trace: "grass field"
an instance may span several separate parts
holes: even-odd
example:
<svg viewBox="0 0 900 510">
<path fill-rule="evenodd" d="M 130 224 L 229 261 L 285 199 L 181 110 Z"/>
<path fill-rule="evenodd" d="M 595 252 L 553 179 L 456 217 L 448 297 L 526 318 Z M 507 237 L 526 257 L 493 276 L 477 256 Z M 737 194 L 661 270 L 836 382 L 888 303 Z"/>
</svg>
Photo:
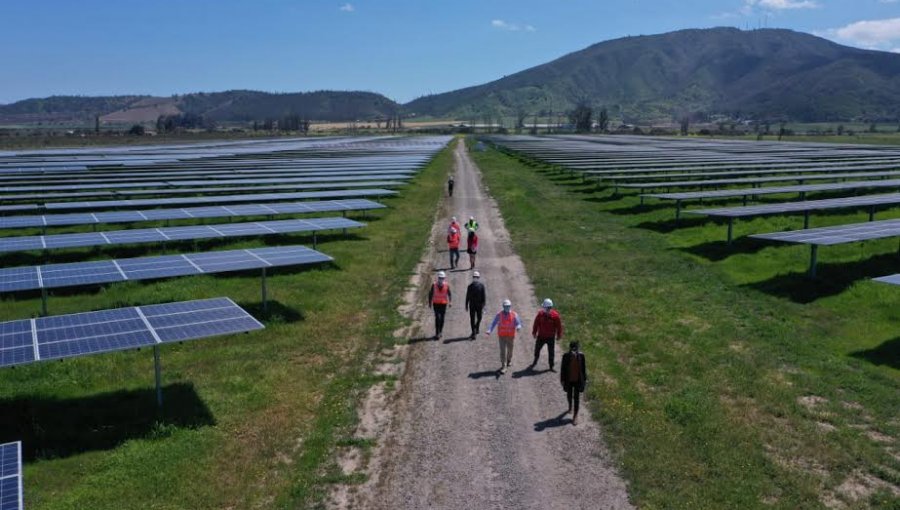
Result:
<svg viewBox="0 0 900 510">
<path fill-rule="evenodd" d="M 554 298 L 566 322 L 568 339 L 581 340 L 589 360 L 589 399 L 628 480 L 633 501 L 641 508 L 900 508 L 900 289 L 867 281 L 865 277 L 900 272 L 897 239 L 820 249 L 820 280 L 810 283 L 803 275 L 808 263 L 808 248 L 737 240 L 733 247 L 725 247 L 725 226 L 702 219 L 688 220 L 675 229 L 671 204 L 639 206 L 637 195 L 617 196 L 573 176 L 541 166 L 529 166 L 495 150 L 472 152 L 499 204 L 517 250 L 522 257 L 539 295 Z M 777 217 L 737 223 L 736 235 L 801 227 L 803 218 Z M 863 212 L 813 216 L 814 226 L 866 220 Z M 900 216 L 900 210 L 879 213 L 879 219 Z"/>
<path fill-rule="evenodd" d="M 0 441 L 23 439 L 26 456 L 25 492 L 28 509 L 119 509 L 308 508 L 318 506 L 331 483 L 346 481 L 334 461 L 334 448 L 346 443 L 355 425 L 357 396 L 374 382 L 366 357 L 393 342 L 392 333 L 402 322 L 396 308 L 430 231 L 435 204 L 453 161 L 447 148 L 396 198 L 384 200 L 391 209 L 370 213 L 367 228 L 343 235 L 319 236 L 319 249 L 335 258 L 335 264 L 306 270 L 278 269 L 269 278 L 270 314 L 261 314 L 259 273 L 184 278 L 51 293 L 50 313 L 55 314 L 228 295 L 263 321 L 268 329 L 257 333 L 205 340 L 161 348 L 166 407 L 157 415 L 153 392 L 153 363 L 151 351 L 128 352 L 31 365 L 0 372 Z M 59 258 L 87 259 L 167 253 L 151 247 L 60 252 Z M 40 299 L 3 297 L 0 320 L 31 317 L 40 310 Z M 310 243 L 310 237 L 297 235 L 261 240 L 198 244 L 200 249 L 223 249 L 279 244 Z M 38 253 L 3 257 L 3 266 L 43 263 Z M 168 246 L 168 253 L 194 249 L 189 244 Z"/>
</svg>

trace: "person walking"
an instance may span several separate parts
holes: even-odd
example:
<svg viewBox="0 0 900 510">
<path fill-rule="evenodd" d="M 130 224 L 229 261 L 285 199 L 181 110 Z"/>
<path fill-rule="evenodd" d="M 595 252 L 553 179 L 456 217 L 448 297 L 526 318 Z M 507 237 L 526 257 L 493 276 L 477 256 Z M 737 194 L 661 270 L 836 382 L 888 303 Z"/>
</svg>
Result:
<svg viewBox="0 0 900 510">
<path fill-rule="evenodd" d="M 505 299 L 502 303 L 502 310 L 497 313 L 491 325 L 485 334 L 489 337 L 496 328 L 498 332 L 501 363 L 499 371 L 501 374 L 505 373 L 505 369 L 511 366 L 511 362 L 515 337 L 517 331 L 521 329 L 521 322 L 516 312 L 511 309 L 511 303 L 509 299 Z"/>
<path fill-rule="evenodd" d="M 474 340 L 480 331 L 480 326 L 486 301 L 486 292 L 484 284 L 480 280 L 480 272 L 474 271 L 472 281 L 467 288 L 465 303 L 465 309 L 469 312 L 471 332 L 470 340 Z"/>
<path fill-rule="evenodd" d="M 459 250 L 460 242 L 460 235 L 458 230 L 452 227 L 447 236 L 447 241 L 449 250 L 450 264 L 450 269 L 455 269 L 458 264 L 460 256 Z"/>
<path fill-rule="evenodd" d="M 448 179 L 447 185 L 448 187 L 448 193 L 451 198 L 453 195 L 454 183 L 455 185 L 454 179 L 452 175 L 450 175 Z"/>
<path fill-rule="evenodd" d="M 478 230 L 479 226 L 478 222 L 475 220 L 474 216 L 470 216 L 469 220 L 468 220 L 464 226 L 467 231 L 470 232 L 475 232 Z"/>
<path fill-rule="evenodd" d="M 458 222 L 457 217 L 453 216 L 448 227 L 448 234 L 451 230 L 455 229 L 458 232 L 462 231 L 461 230 L 460 224 Z"/>
<path fill-rule="evenodd" d="M 442 333 L 447 308 L 452 306 L 452 295 L 449 284 L 446 280 L 446 275 L 444 271 L 439 271 L 437 275 L 437 281 L 432 285 L 428 295 L 428 302 L 433 308 L 435 319 L 435 332 L 434 339 L 441 339 Z"/>
<path fill-rule="evenodd" d="M 553 304 L 552 300 L 548 298 L 543 301 L 541 310 L 539 310 L 534 320 L 532 330 L 532 335 L 535 340 L 534 353 L 534 360 L 529 369 L 534 369 L 538 362 L 543 345 L 547 345 L 549 366 L 550 371 L 555 371 L 554 367 L 555 355 L 555 345 L 557 340 L 561 341 L 563 334 L 563 327 L 560 315 L 557 310 L 553 309 Z"/>
<path fill-rule="evenodd" d="M 475 265 L 476 257 L 478 246 L 479 239 L 475 231 L 469 229 L 467 239 L 467 246 L 466 250 L 469 256 L 470 266 L 469 270 L 474 269 Z"/>
<path fill-rule="evenodd" d="M 580 394 L 584 392 L 587 381 L 586 363 L 584 354 L 579 351 L 579 343 L 576 341 L 570 343 L 570 350 L 562 356 L 560 371 L 560 380 L 566 395 L 568 406 L 568 412 L 573 412 L 572 424 L 577 425 L 579 409 Z"/>
</svg>

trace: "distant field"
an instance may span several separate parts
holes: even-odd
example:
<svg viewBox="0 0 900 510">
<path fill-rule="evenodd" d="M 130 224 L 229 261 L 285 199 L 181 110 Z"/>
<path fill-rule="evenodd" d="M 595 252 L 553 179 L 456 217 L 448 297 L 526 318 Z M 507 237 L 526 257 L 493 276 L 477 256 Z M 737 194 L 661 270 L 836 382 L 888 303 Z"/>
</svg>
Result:
<svg viewBox="0 0 900 510">
<path fill-rule="evenodd" d="M 636 194 L 616 196 L 575 176 L 538 165 L 532 168 L 494 150 L 474 153 L 540 296 L 551 296 L 566 320 L 567 338 L 581 341 L 589 360 L 589 401 L 630 482 L 630 493 L 638 508 L 733 509 L 756 508 L 900 508 L 900 289 L 868 281 L 868 277 L 900 271 L 897 238 L 821 249 L 819 281 L 811 282 L 804 276 L 810 251 L 802 246 L 772 245 L 739 237 L 732 248 L 724 245 L 725 226 L 699 217 L 674 226 L 672 205 L 649 201 L 642 207 Z M 737 223 L 737 235 L 800 227 L 798 217 L 772 217 Z M 817 226 L 866 220 L 861 212 L 813 215 Z M 900 208 L 878 213 L 880 219 L 900 217 Z"/>
</svg>

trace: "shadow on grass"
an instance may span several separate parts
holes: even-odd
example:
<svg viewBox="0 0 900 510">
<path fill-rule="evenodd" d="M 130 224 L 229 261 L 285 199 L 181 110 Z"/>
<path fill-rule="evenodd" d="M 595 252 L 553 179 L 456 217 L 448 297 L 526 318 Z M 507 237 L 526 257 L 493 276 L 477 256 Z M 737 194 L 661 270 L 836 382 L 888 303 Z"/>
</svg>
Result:
<svg viewBox="0 0 900 510">
<path fill-rule="evenodd" d="M 164 403 L 162 410 L 157 407 L 155 389 L 151 387 L 137 390 L 126 390 L 76 398 L 61 399 L 35 395 L 22 396 L 12 399 L 0 400 L 0 442 L 23 440 L 23 456 L 26 460 L 66 457 L 83 452 L 112 449 L 128 440 L 155 437 L 165 434 L 168 428 L 196 428 L 215 425 L 215 419 L 190 383 L 179 383 L 162 387 Z"/>
<path fill-rule="evenodd" d="M 711 261 L 720 261 L 737 254 L 751 254 L 756 253 L 768 247 L 781 246 L 785 246 L 784 243 L 748 237 L 740 237 L 735 239 L 731 245 L 724 241 L 714 241 L 683 248 L 681 250 L 707 259 Z"/>
<path fill-rule="evenodd" d="M 694 217 L 690 218 L 682 218 L 677 221 L 673 218 L 668 220 L 658 221 L 650 221 L 639 223 L 636 227 L 662 233 L 670 233 L 678 229 L 704 226 L 709 223 L 713 223 L 716 221 L 707 217 Z M 722 229 L 727 228 L 723 224 Z M 723 237 L 726 235 L 723 231 Z"/>
<path fill-rule="evenodd" d="M 792 273 L 779 275 L 764 281 L 749 284 L 745 286 L 776 296 L 786 298 L 798 303 L 810 303 L 820 298 L 836 295 L 841 293 L 857 281 L 893 273 L 897 271 L 900 258 L 896 253 L 888 253 L 874 256 L 860 261 L 822 264 L 818 264 L 817 277 L 813 279 L 809 278 L 806 273 Z"/>
<path fill-rule="evenodd" d="M 267 309 L 263 310 L 262 303 L 258 301 L 250 303 L 237 303 L 244 309 L 253 316 L 262 321 L 270 321 L 276 323 L 290 323 L 301 322 L 305 320 L 305 315 L 301 310 L 286 305 L 276 300 L 267 299 Z"/>
<path fill-rule="evenodd" d="M 661 210 L 671 209 L 673 212 L 673 219 L 675 210 L 674 203 L 659 202 L 655 203 L 648 203 L 640 206 L 640 204 L 622 208 L 608 209 L 607 212 L 618 215 L 629 215 L 646 213 Z"/>
<path fill-rule="evenodd" d="M 900 337 L 885 341 L 880 345 L 871 349 L 853 352 L 850 355 L 856 358 L 864 360 L 879 366 L 888 366 L 895 369 L 900 369 Z"/>
<path fill-rule="evenodd" d="M 553 428 L 571 424 L 573 420 L 564 418 L 568 413 L 564 412 L 557 416 L 549 419 L 534 423 L 534 431 L 540 432 L 548 428 Z"/>
<path fill-rule="evenodd" d="M 583 200 L 587 202 L 598 203 L 605 203 L 616 202 L 628 197 L 630 195 L 622 194 L 621 192 L 616 194 L 611 194 L 603 196 L 593 196 Z"/>
</svg>

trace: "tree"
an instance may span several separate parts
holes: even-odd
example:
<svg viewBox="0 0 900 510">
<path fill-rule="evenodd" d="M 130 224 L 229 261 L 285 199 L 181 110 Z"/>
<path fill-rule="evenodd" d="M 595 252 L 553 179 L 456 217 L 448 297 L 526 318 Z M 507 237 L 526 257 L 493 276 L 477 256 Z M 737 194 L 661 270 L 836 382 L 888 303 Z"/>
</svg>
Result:
<svg viewBox="0 0 900 510">
<path fill-rule="evenodd" d="M 841 124 L 837 126 L 837 130 L 836 131 L 838 136 L 840 136 L 844 134 L 844 128 L 843 124 Z"/>
<path fill-rule="evenodd" d="M 95 115 L 95 134 L 98 135 L 100 134 L 100 117 L 99 115 Z"/>
<path fill-rule="evenodd" d="M 128 131 L 129 136 L 130 135 L 141 136 L 145 134 L 145 129 L 143 125 L 139 124 L 134 124 Z"/>
<path fill-rule="evenodd" d="M 582 100 L 577 103 L 575 107 L 569 114 L 569 120 L 575 127 L 575 131 L 579 133 L 587 133 L 591 131 L 592 125 L 592 110 L 586 101 Z"/>
<path fill-rule="evenodd" d="M 869 133 L 876 133 L 877 131 L 877 126 L 876 122 L 871 122 L 871 123 L 868 130 Z"/>
<path fill-rule="evenodd" d="M 521 133 L 523 128 L 525 127 L 525 121 L 527 114 L 522 106 L 517 106 L 515 111 L 516 119 L 515 129 L 516 133 Z"/>
<path fill-rule="evenodd" d="M 607 108 L 603 107 L 598 114 L 597 127 L 599 132 L 604 133 L 608 131 L 609 123 L 609 116 Z"/>
<path fill-rule="evenodd" d="M 680 120 L 680 133 L 682 136 L 686 136 L 689 134 L 690 118 L 688 115 L 684 115 Z"/>
</svg>

